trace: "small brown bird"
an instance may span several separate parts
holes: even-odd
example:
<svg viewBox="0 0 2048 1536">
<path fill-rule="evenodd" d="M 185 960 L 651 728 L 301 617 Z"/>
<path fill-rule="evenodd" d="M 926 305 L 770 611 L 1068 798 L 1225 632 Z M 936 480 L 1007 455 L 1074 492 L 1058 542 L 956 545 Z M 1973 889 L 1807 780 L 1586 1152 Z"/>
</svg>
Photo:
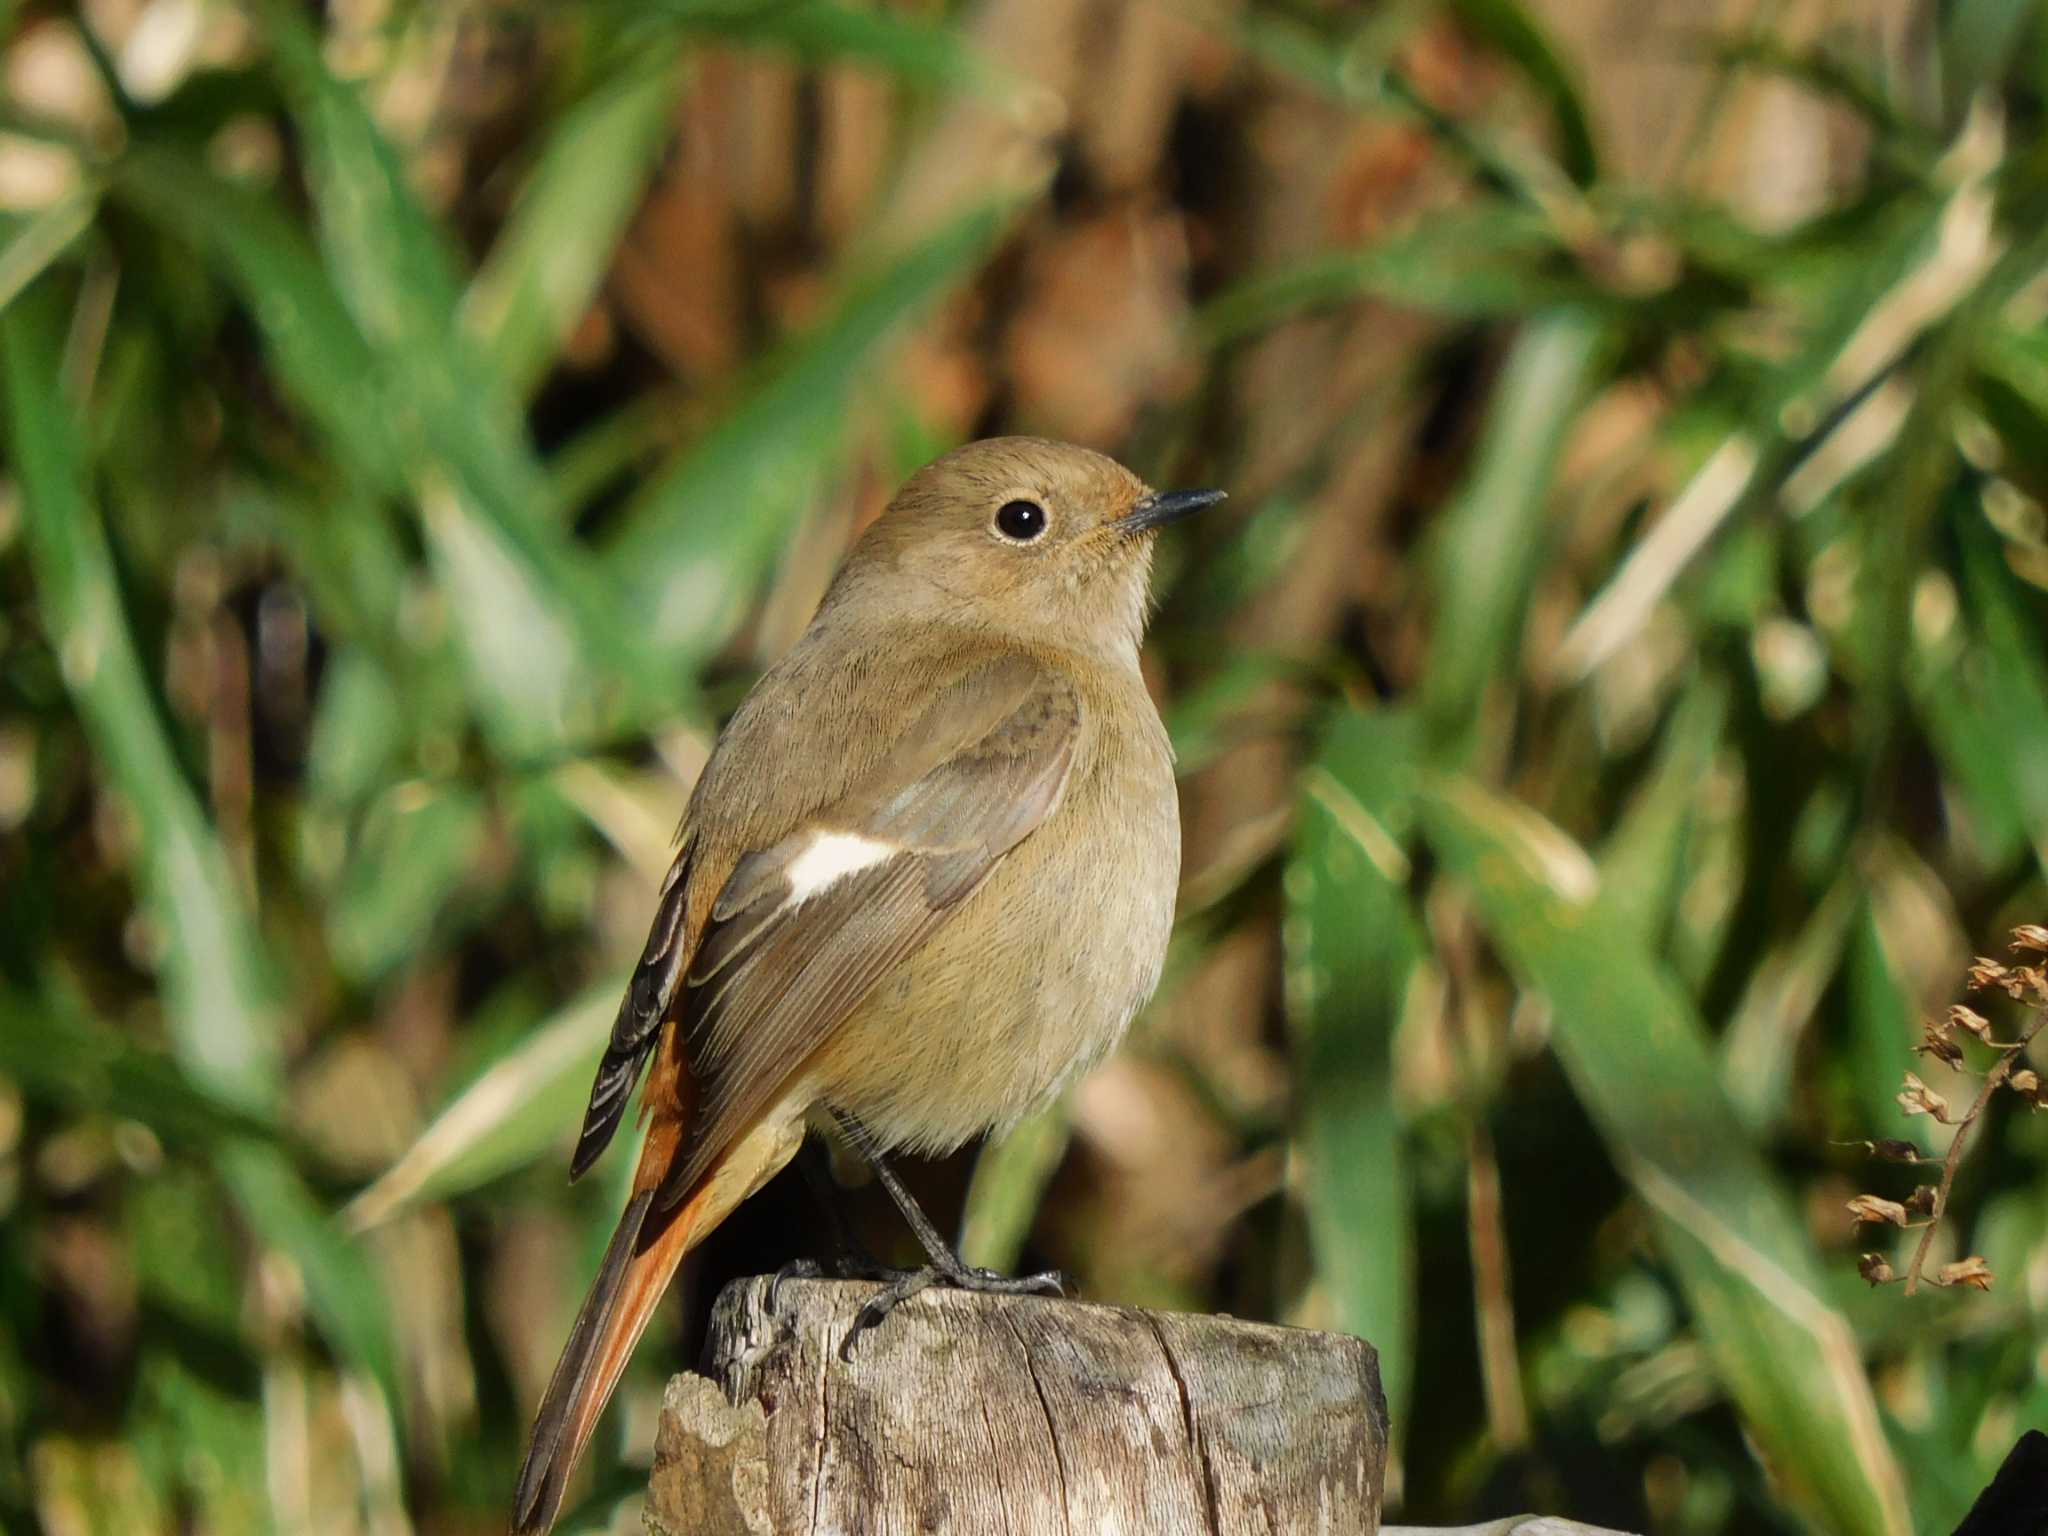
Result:
<svg viewBox="0 0 2048 1536">
<path fill-rule="evenodd" d="M 969 444 L 917 472 L 851 551 L 804 636 L 758 683 L 724 730 L 691 797 L 651 931 L 598 1072 L 571 1171 L 582 1174 L 610 1141 L 644 1065 L 646 1138 L 628 1202 L 541 1405 L 515 1495 L 514 1532 L 545 1533 L 558 1514 L 566 1482 L 680 1258 L 794 1156 L 812 1119 L 836 1120 L 896 1194 L 933 1261 L 885 1290 L 867 1320 L 927 1283 L 1010 1290 L 1043 1288 L 1049 1276 L 1010 1281 L 963 1266 L 878 1161 L 884 1149 L 939 1155 L 1039 1108 L 1113 1047 L 1160 977 L 1179 872 L 1179 826 L 1169 744 L 1138 667 L 1154 531 L 1223 498 L 1219 490 L 1156 493 L 1108 457 L 1051 441 L 1008 437 Z"/>
</svg>

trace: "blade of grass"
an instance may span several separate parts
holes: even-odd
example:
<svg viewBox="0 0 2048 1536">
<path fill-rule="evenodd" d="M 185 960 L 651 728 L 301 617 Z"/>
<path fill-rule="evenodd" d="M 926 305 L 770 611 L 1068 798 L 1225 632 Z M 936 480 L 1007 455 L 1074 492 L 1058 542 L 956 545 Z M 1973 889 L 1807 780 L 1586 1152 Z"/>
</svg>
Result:
<svg viewBox="0 0 2048 1536">
<path fill-rule="evenodd" d="M 1424 944 L 1407 895 L 1409 838 L 1422 737 L 1413 716 L 1346 711 L 1333 722 L 1303 783 L 1295 836 L 1284 872 L 1287 1015 L 1296 1046 L 1297 1138 L 1305 1180 L 1308 1224 L 1317 1273 L 1344 1329 L 1373 1342 L 1396 1435 L 1406 1420 L 1413 1385 L 1415 1340 L 1415 1243 L 1401 1117 L 1393 1093 L 1392 1043 Z"/>
<path fill-rule="evenodd" d="M 999 105 L 1019 87 L 1016 79 L 971 47 L 958 27 L 934 24 L 896 10 L 845 5 L 831 0 L 635 0 L 616 7 L 644 21 L 643 31 L 656 35 L 714 38 L 722 42 L 780 49 L 820 65 L 873 64 L 902 79 L 976 92 L 982 98 Z"/>
<path fill-rule="evenodd" d="M 969 1264 L 1010 1272 L 1018 1266 L 1047 1187 L 1058 1169 L 1071 1139 L 1071 1116 L 1064 1100 L 1020 1122 L 1006 1136 L 985 1146 L 977 1158 L 963 1210 L 959 1251 Z"/>
<path fill-rule="evenodd" d="M 484 797 L 466 785 L 399 782 L 372 807 L 351 839 L 349 858 L 326 910 L 329 947 L 339 972 L 357 982 L 373 982 L 429 948 L 426 939 L 462 881 L 470 875 L 488 832 Z"/>
<path fill-rule="evenodd" d="M 1603 328 L 1582 311 L 1561 311 L 1529 323 L 1506 362 L 1469 477 L 1440 517 L 1431 561 L 1441 599 L 1433 621 L 1433 642 L 1417 705 L 1433 751 L 1453 764 L 1466 762 L 1477 743 L 1486 691 L 1501 679 L 1511 684 L 1522 672 L 1518 653 L 1530 593 L 1545 564 L 1543 557 L 1549 491 L 1563 438 L 1575 417 L 1602 344 Z"/>
<path fill-rule="evenodd" d="M 76 188 L 27 218 L 9 218 L 10 233 L 0 248 L 0 309 L 4 307 L 62 255 L 91 224 L 99 202 L 96 189 Z"/>
<path fill-rule="evenodd" d="M 47 995 L 28 996 L 0 986 L 0 1074 L 19 1084 L 28 1096 L 71 1110 L 111 1113 L 146 1125 L 170 1147 L 205 1152 L 230 1139 L 277 1139 L 280 1131 L 268 1115 L 220 1097 L 161 1055 L 140 1048 L 121 1032 L 92 1025 L 68 999 Z"/>
<path fill-rule="evenodd" d="M 1218 347 L 1253 336 L 1301 313 L 1371 298 L 1462 317 L 1518 315 L 1563 304 L 1612 307 L 1614 300 L 1562 263 L 1557 237 L 1548 220 L 1526 209 L 1498 203 L 1437 214 L 1414 229 L 1365 248 L 1332 252 L 1240 281 L 1206 304 L 1195 317 L 1196 334 L 1207 347 Z"/>
<path fill-rule="evenodd" d="M 1597 154 L 1588 118 L 1570 70 L 1528 8 L 1514 0 L 1454 0 L 1452 9 L 1472 32 L 1515 62 L 1548 103 L 1558 131 L 1562 169 L 1580 186 L 1590 185 L 1599 174 Z"/>
<path fill-rule="evenodd" d="M 488 1065 L 448 1101 L 409 1149 L 352 1201 L 343 1214 L 344 1224 L 357 1231 L 385 1222 L 416 1205 L 466 1192 L 539 1158 L 571 1135 L 607 1037 L 626 980 L 619 976 L 594 985 Z"/>
<path fill-rule="evenodd" d="M 644 192 L 645 182 L 670 136 L 674 109 L 685 79 L 675 40 L 657 40 L 644 55 L 559 119 L 503 229 L 461 301 L 462 320 L 479 341 L 484 364 L 518 397 L 530 396 L 564 340 L 590 304 L 611 263 L 615 247 Z"/>
<path fill-rule="evenodd" d="M 80 436 L 62 381 L 57 296 L 46 287 L 26 293 L 0 317 L 11 463 L 21 482 L 27 539 L 44 626 L 86 728 L 112 784 L 139 822 L 145 904 L 163 935 L 167 1017 L 180 1061 L 197 1084 L 227 1102 L 258 1115 L 274 1108 L 281 1091 L 280 1011 L 253 923 L 241 900 L 231 868 L 174 754 L 124 614 L 111 551 L 88 493 Z"/>
<path fill-rule="evenodd" d="M 163 933 L 168 1026 L 181 1068 L 201 1090 L 248 1114 L 274 1118 L 283 1095 L 279 1007 L 256 929 L 222 848 L 176 760 L 126 621 L 110 548 L 90 500 L 79 434 L 62 377 L 59 298 L 44 285 L 28 292 L 0 316 L 0 354 L 11 462 L 19 476 L 41 612 L 85 727 L 114 784 L 138 820 L 146 904 Z M 384 1296 L 360 1253 L 343 1243 L 285 1158 L 271 1144 L 239 1139 L 218 1150 L 217 1166 L 262 1240 L 290 1258 L 303 1277 L 312 1314 L 337 1349 L 378 1383 L 389 1412 L 398 1410 L 396 1358 Z"/>
<path fill-rule="evenodd" d="M 725 640 L 841 447 L 856 391 L 872 387 L 879 353 L 915 316 L 958 282 L 993 248 L 1019 205 L 1006 196 L 954 219 L 854 286 L 824 323 L 786 347 L 746 396 L 704 440 L 683 451 L 627 510 L 621 533 L 608 551 L 607 566 L 627 598 L 622 607 L 642 618 L 653 641 L 675 665 L 686 667 L 713 652 Z"/>
<path fill-rule="evenodd" d="M 110 191 L 116 199 L 196 249 L 219 269 L 239 294 L 260 331 L 285 389 L 325 432 L 339 461 L 371 492 L 397 496 L 408 486 L 403 455 L 392 422 L 394 412 L 372 351 L 305 238 L 278 203 L 212 175 L 183 153 L 144 142 L 122 157 L 113 169 Z"/>
<path fill-rule="evenodd" d="M 1729 718 L 1728 689 L 1717 677 L 1705 676 L 1688 688 L 1664 729 L 1654 762 L 1599 854 L 1602 883 L 1634 893 L 1620 917 L 1640 944 L 1654 954 L 1663 950 L 1693 863 L 1692 854 L 1700 786 L 1721 746 Z"/>
<path fill-rule="evenodd" d="M 1781 1481 L 1826 1529 L 1897 1536 L 1911 1529 L 1903 1481 L 1882 1427 L 1853 1332 L 1827 1299 L 1816 1256 L 1791 1203 L 1742 1128 L 1718 1081 L 1704 1028 L 1677 984 L 1633 941 L 1618 911 L 1627 893 L 1601 890 L 1598 875 L 1577 845 L 1533 812 L 1456 778 L 1427 785 L 1419 803 L 1427 842 L 1471 895 L 1484 926 L 1521 982 L 1551 1002 L 1556 1050 L 1572 1083 L 1655 1222 L 1658 1237 L 1728 1389 Z"/>
<path fill-rule="evenodd" d="M 1721 1076 L 1730 1101 L 1748 1129 L 1760 1137 L 1779 1127 L 1789 1106 L 1799 1045 L 1842 961 L 1860 903 L 1860 879 L 1848 872 L 1834 882 L 1795 935 L 1761 955 L 1720 1042 Z"/>
<path fill-rule="evenodd" d="M 638 626 L 628 626 L 588 552 L 549 516 L 546 479 L 526 439 L 516 399 L 479 355 L 458 321 L 455 264 L 442 233 L 411 192 L 394 151 L 375 126 L 357 92 L 329 73 L 314 35 L 294 9 L 276 2 L 264 7 L 274 58 L 307 145 L 321 244 L 343 300 L 385 363 L 385 377 L 415 431 L 411 469 L 427 535 L 445 572 L 464 586 L 454 609 L 495 737 L 513 756 L 550 750 L 594 732 L 617 704 L 636 714 L 665 711 L 682 685 L 647 666 Z M 506 611 L 538 619 L 513 625 L 497 621 Z"/>
</svg>

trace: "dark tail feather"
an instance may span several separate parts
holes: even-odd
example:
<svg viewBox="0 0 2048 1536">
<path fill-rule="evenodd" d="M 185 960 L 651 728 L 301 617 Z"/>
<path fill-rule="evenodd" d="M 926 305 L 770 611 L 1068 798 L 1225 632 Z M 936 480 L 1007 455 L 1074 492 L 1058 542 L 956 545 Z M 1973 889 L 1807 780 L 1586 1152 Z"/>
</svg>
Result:
<svg viewBox="0 0 2048 1536">
<path fill-rule="evenodd" d="M 613 1383 L 604 1382 L 593 1407 L 590 1399 L 606 1354 L 630 1352 L 662 1287 L 658 1284 L 641 1317 L 629 1318 L 619 1311 L 634 1266 L 647 1255 L 636 1255 L 654 1192 L 636 1194 L 624 1210 L 591 1289 L 579 1313 L 540 1406 L 514 1497 L 513 1536 L 540 1536 L 551 1527 L 560 1509 L 566 1484 Z M 606 1349 L 623 1322 L 631 1327 L 624 1349 Z"/>
</svg>

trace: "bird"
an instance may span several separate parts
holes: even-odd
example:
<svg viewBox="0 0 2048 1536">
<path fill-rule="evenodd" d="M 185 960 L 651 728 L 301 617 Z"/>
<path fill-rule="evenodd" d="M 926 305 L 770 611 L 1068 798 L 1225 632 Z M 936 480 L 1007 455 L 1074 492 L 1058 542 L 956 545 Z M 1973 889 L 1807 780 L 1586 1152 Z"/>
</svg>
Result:
<svg viewBox="0 0 2048 1536">
<path fill-rule="evenodd" d="M 848 552 L 804 634 L 758 681 L 721 732 L 688 802 L 648 936 L 599 1065 L 569 1171 L 580 1178 L 611 1142 L 641 1077 L 642 1149 L 623 1212 L 543 1396 L 514 1493 L 514 1536 L 548 1532 L 604 1406 L 681 1258 L 797 1153 L 809 1128 L 840 1132 L 874 1164 L 933 1261 L 896 1279 L 864 1310 L 848 1338 L 928 1283 L 1007 1291 L 1049 1289 L 1056 1276 L 1004 1277 L 966 1267 L 902 1191 L 883 1154 L 941 1155 L 1040 1109 L 1114 1048 L 1160 978 L 1178 889 L 1180 842 L 1172 747 L 1139 668 L 1157 532 L 1225 498 L 1219 489 L 1158 492 L 1113 459 L 1082 447 L 1024 436 L 970 441 L 917 470 Z"/>
</svg>

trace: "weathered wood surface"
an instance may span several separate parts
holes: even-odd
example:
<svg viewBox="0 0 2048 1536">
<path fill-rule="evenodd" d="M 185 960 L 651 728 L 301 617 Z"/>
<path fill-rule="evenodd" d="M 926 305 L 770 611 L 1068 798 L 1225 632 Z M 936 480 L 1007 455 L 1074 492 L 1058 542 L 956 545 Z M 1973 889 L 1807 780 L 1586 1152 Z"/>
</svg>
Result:
<svg viewBox="0 0 2048 1536">
<path fill-rule="evenodd" d="M 683 1375 L 670 1382 L 659 1428 L 646 1522 L 654 1536 L 1274 1536 L 1368 1536 L 1377 1531 L 1386 1452 L 1386 1413 L 1374 1351 L 1352 1338 L 1209 1317 L 936 1290 L 915 1298 L 855 1343 L 850 1364 L 836 1353 L 871 1285 L 793 1280 L 783 1287 L 779 1317 L 768 1314 L 765 1278 L 729 1286 L 714 1311 L 708 1354 L 713 1378 Z"/>
</svg>

